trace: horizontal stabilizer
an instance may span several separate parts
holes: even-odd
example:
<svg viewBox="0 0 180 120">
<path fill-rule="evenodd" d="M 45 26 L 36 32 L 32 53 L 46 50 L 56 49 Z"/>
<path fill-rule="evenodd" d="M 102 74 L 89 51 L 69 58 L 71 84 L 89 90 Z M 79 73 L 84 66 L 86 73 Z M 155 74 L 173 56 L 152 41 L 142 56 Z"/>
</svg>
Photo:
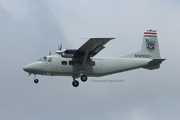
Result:
<svg viewBox="0 0 180 120">
<path fill-rule="evenodd" d="M 151 64 L 161 64 L 162 62 L 163 61 L 167 59 L 154 59 L 152 60 L 147 64 L 153 65 Z"/>
<path fill-rule="evenodd" d="M 161 62 L 167 59 L 152 59 L 149 63 L 148 61 L 148 65 L 142 68 L 144 68 L 150 70 L 152 70 L 160 68 L 160 64 L 163 63 Z"/>
</svg>

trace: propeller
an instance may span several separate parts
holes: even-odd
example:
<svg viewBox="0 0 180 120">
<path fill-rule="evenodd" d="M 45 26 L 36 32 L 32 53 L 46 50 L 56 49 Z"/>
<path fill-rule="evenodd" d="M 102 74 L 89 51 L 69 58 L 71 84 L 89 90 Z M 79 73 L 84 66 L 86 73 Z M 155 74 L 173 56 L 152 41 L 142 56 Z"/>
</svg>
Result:
<svg viewBox="0 0 180 120">
<path fill-rule="evenodd" d="M 65 50 L 64 48 L 62 51 L 62 44 L 58 45 L 58 51 L 56 51 L 57 54 L 62 55 L 63 52 L 64 54 Z"/>
<path fill-rule="evenodd" d="M 59 44 L 58 46 L 58 50 L 61 51 L 62 47 L 62 42 L 59 47 Z"/>
<path fill-rule="evenodd" d="M 49 51 L 49 56 L 51 56 L 51 51 Z"/>
</svg>

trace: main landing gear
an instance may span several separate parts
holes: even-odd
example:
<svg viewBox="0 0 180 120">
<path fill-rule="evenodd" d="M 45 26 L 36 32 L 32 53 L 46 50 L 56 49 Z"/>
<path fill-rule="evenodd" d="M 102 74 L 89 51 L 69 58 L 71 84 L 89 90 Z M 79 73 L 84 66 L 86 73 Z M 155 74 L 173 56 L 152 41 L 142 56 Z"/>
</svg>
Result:
<svg viewBox="0 0 180 120">
<path fill-rule="evenodd" d="M 72 84 L 74 87 L 78 87 L 79 86 L 79 82 L 74 78 L 76 77 L 73 77 L 73 80 Z M 81 79 L 82 82 L 86 82 L 87 80 L 87 76 L 86 75 L 82 75 L 81 78 Z"/>
<path fill-rule="evenodd" d="M 87 76 L 86 75 L 82 75 L 81 78 L 82 81 L 85 82 L 87 81 Z"/>
<path fill-rule="evenodd" d="M 72 84 L 74 87 L 78 87 L 79 86 L 79 82 L 77 80 L 73 80 Z"/>
</svg>

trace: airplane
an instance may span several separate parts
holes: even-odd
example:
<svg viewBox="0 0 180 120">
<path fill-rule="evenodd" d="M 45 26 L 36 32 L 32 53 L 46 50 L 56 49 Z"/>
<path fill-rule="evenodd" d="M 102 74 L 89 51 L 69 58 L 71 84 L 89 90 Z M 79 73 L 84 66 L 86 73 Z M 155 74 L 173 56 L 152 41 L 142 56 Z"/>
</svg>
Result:
<svg viewBox="0 0 180 120">
<path fill-rule="evenodd" d="M 23 67 L 23 70 L 29 73 L 29 76 L 34 73 L 34 83 L 38 83 L 39 81 L 36 77 L 36 75 L 59 76 L 72 76 L 73 80 L 72 85 L 75 87 L 79 87 L 79 82 L 75 79 L 80 78 L 82 82 L 86 82 L 89 76 L 90 77 L 99 77 L 112 74 L 131 70 L 140 68 L 144 68 L 150 70 L 152 70 L 160 68 L 160 64 L 166 59 L 162 59 L 160 55 L 159 47 L 156 30 L 151 30 L 151 29 L 145 31 L 143 37 L 142 45 L 140 51 L 121 57 L 94 57 L 95 55 L 105 48 L 105 44 L 111 40 L 116 39 L 114 38 L 91 38 L 80 47 L 77 49 L 63 49 L 62 51 L 62 44 L 58 47 L 58 51 L 55 52 L 59 55 L 51 55 L 51 52 L 49 55 L 45 56 L 37 61 L 29 64 Z"/>
</svg>

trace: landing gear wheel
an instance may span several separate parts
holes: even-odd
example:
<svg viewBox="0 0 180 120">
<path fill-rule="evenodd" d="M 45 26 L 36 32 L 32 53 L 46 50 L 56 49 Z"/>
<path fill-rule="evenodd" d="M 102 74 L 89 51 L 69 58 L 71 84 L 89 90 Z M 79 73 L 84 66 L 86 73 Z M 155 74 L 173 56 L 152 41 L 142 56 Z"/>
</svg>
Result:
<svg viewBox="0 0 180 120">
<path fill-rule="evenodd" d="M 74 80 L 72 83 L 72 84 L 74 87 L 78 87 L 79 83 L 77 80 Z"/>
<path fill-rule="evenodd" d="M 40 81 L 38 79 L 34 79 L 34 83 L 38 84 L 37 83 Z"/>
<path fill-rule="evenodd" d="M 82 81 L 85 82 L 87 81 L 87 76 L 86 75 L 82 75 L 81 78 Z"/>
</svg>

